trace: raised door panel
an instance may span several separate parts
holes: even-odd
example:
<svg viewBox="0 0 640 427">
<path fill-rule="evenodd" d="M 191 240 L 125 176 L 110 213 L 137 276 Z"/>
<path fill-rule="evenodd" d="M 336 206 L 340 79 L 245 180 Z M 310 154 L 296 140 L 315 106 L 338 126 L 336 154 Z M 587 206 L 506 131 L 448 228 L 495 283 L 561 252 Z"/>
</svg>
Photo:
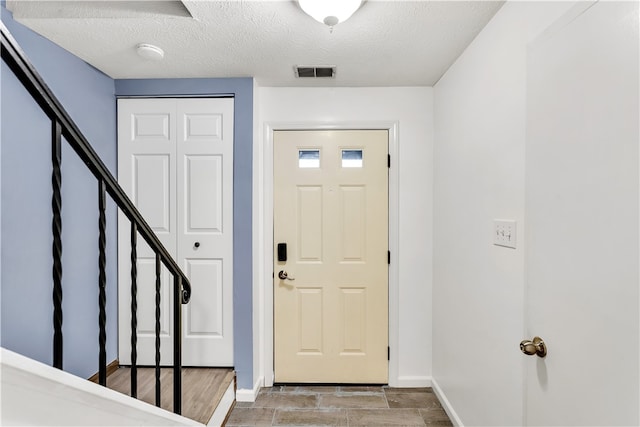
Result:
<svg viewBox="0 0 640 427">
<path fill-rule="evenodd" d="M 362 186 L 341 186 L 340 212 L 341 216 L 340 220 L 341 224 L 340 242 L 339 246 L 341 255 L 340 258 L 341 262 L 365 262 L 366 258 L 366 225 L 367 221 L 366 200 L 366 187 Z"/>
<path fill-rule="evenodd" d="M 339 330 L 342 336 L 340 352 L 343 355 L 357 355 L 361 356 L 366 354 L 366 330 L 367 326 L 366 305 L 366 287 L 357 287 L 351 288 L 340 288 L 340 321 Z"/>
<path fill-rule="evenodd" d="M 137 337 L 139 342 L 138 349 L 138 363 L 142 365 L 151 365 L 155 363 L 155 330 L 156 326 L 155 309 L 155 304 L 146 302 L 154 302 L 156 297 L 155 276 L 156 263 L 155 258 L 138 258 L 138 287 L 137 298 L 139 302 L 137 312 Z M 173 359 L 171 338 L 173 333 L 173 312 L 172 308 L 173 298 L 171 275 L 166 268 L 161 268 L 160 309 L 161 364 L 170 364 Z"/>
<path fill-rule="evenodd" d="M 131 114 L 131 140 L 134 142 L 151 142 L 156 141 L 171 142 L 171 124 L 171 112 L 145 113 L 139 113 L 135 112 Z"/>
<path fill-rule="evenodd" d="M 297 244 L 298 251 L 297 258 L 297 262 L 321 262 L 323 257 L 323 226 L 322 222 L 323 210 L 323 201 L 322 186 L 299 186 L 297 189 L 297 215 L 296 222 L 298 239 Z"/>
<path fill-rule="evenodd" d="M 170 179 L 170 154 L 164 154 L 154 155 L 150 154 L 132 154 L 133 163 L 132 180 L 132 200 L 147 222 L 157 234 L 164 234 L 172 232 L 170 224 L 172 215 L 170 207 L 171 196 Z"/>
<path fill-rule="evenodd" d="M 219 155 L 185 155 L 185 198 L 184 203 L 186 219 L 183 232 L 187 234 L 223 234 L 223 228 L 223 164 L 223 157 Z"/>
<path fill-rule="evenodd" d="M 186 262 L 187 267 L 186 272 L 191 281 L 199 284 L 198 292 L 199 298 L 193 300 L 193 304 L 186 313 L 185 318 L 185 331 L 184 333 L 186 338 L 194 338 L 203 337 L 218 338 L 223 336 L 223 328 L 222 311 L 218 310 L 210 310 L 208 303 L 210 301 L 218 301 L 222 300 L 223 294 L 223 273 L 222 260 L 218 259 L 187 259 Z"/>
<path fill-rule="evenodd" d="M 309 288 L 297 287 L 297 322 L 299 326 L 298 333 L 298 355 L 321 355 L 323 352 L 323 327 L 324 323 L 323 318 L 325 314 L 323 308 L 323 292 L 321 288 Z"/>
<path fill-rule="evenodd" d="M 207 144 L 214 142 L 223 142 L 223 114 L 215 113 L 200 113 L 186 112 L 182 115 L 183 125 L 183 141 L 188 143 L 199 142 L 203 142 Z"/>
</svg>

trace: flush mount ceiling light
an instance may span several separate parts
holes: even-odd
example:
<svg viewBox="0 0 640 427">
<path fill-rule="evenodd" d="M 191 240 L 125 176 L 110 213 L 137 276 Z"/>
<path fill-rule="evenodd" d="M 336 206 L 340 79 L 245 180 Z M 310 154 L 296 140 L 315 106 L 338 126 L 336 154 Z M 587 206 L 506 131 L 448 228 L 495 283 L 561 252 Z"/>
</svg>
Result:
<svg viewBox="0 0 640 427">
<path fill-rule="evenodd" d="M 139 56 L 145 59 L 157 61 L 164 59 L 164 52 L 161 48 L 154 45 L 149 44 L 145 43 L 141 43 L 136 46 L 136 51 Z"/>
<path fill-rule="evenodd" d="M 363 2 L 362 0 L 298 0 L 299 5 L 303 11 L 316 20 L 332 28 L 339 23 L 343 22 L 349 18 L 360 7 Z"/>
</svg>

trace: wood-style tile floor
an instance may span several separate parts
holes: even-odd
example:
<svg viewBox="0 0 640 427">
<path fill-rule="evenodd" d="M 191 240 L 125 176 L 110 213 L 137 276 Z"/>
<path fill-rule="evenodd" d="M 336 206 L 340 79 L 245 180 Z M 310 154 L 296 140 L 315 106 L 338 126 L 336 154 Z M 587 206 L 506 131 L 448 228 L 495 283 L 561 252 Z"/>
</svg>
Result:
<svg viewBox="0 0 640 427">
<path fill-rule="evenodd" d="M 431 388 L 404 388 L 333 386 L 281 386 L 269 388 L 263 388 L 254 403 L 237 402 L 227 421 L 226 426 L 357 426 L 452 426 L 451 422 Z"/>
<path fill-rule="evenodd" d="M 204 424 L 208 422 L 222 396 L 234 379 L 235 373 L 231 368 L 182 368 L 182 415 Z M 138 367 L 138 386 L 137 395 L 139 399 L 153 405 L 155 404 L 155 368 Z M 169 411 L 173 411 L 173 368 L 161 368 L 161 407 Z M 130 396 L 130 368 L 120 367 L 119 369 L 107 377 L 107 387 Z"/>
</svg>

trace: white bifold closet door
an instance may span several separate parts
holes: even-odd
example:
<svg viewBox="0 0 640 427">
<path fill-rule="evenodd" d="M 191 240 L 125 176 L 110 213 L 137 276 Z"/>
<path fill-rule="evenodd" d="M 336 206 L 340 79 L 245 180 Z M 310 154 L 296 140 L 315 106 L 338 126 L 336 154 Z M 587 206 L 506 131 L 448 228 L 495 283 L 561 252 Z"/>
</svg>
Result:
<svg viewBox="0 0 640 427">
<path fill-rule="evenodd" d="M 118 99 L 118 180 L 141 213 L 190 280 L 192 287 L 191 302 L 183 306 L 182 361 L 184 366 L 233 366 L 232 306 L 233 234 L 233 122 L 234 103 L 231 98 Z M 155 256 L 144 240 L 138 235 L 137 256 L 138 284 L 137 305 L 137 364 L 142 365 L 155 365 Z M 131 302 L 130 221 L 120 213 L 118 229 L 119 267 L 119 362 L 124 365 L 131 364 Z M 163 266 L 161 277 L 161 365 L 173 364 L 173 278 Z"/>
</svg>

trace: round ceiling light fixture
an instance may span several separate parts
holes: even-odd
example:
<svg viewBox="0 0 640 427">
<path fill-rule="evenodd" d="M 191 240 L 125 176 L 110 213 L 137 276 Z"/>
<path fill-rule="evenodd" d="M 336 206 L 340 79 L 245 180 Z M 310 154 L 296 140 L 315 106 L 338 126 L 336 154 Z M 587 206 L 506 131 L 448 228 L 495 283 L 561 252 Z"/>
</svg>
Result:
<svg viewBox="0 0 640 427">
<path fill-rule="evenodd" d="M 319 22 L 324 24 L 332 28 L 336 25 L 345 21 L 350 17 L 358 10 L 363 2 L 363 0 L 298 0 L 299 5 L 304 12 Z"/>
<path fill-rule="evenodd" d="M 145 59 L 157 61 L 164 59 L 164 52 L 161 48 L 151 44 L 145 43 L 141 43 L 136 46 L 136 51 L 139 56 Z"/>
</svg>

